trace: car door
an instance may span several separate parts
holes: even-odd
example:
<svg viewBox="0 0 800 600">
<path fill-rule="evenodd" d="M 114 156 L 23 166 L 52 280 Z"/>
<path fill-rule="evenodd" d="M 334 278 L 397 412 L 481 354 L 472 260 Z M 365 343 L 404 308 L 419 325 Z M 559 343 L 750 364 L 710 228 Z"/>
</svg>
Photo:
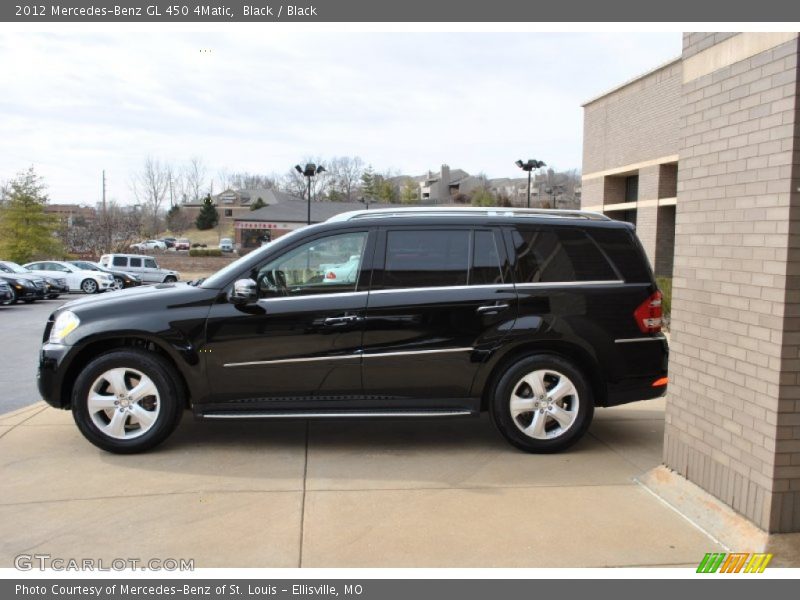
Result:
<svg viewBox="0 0 800 600">
<path fill-rule="evenodd" d="M 144 265 L 143 258 L 139 256 L 129 256 L 128 258 L 129 270 L 134 273 L 141 275 L 142 279 L 144 283 L 153 283 L 152 279 L 145 270 Z"/>
<path fill-rule="evenodd" d="M 301 404 L 313 407 L 342 406 L 344 402 L 357 402 L 362 394 L 361 371 L 361 342 L 374 237 L 367 227 L 318 235 L 313 238 L 299 241 L 280 254 L 239 277 L 250 276 L 257 284 L 259 299 L 257 303 L 241 307 L 225 301 L 212 305 L 207 324 L 205 358 L 213 402 L 219 404 L 244 403 L 242 408 L 259 409 L 297 408 Z M 323 266 L 332 263 L 345 263 L 353 253 L 361 256 L 361 265 L 352 278 L 331 278 Z"/>
<path fill-rule="evenodd" d="M 516 309 L 515 295 L 500 231 L 491 228 L 449 227 L 398 227 L 382 228 L 377 241 L 373 282 L 369 297 L 364 335 L 364 359 L 363 374 L 365 394 L 404 402 L 412 408 L 474 407 L 475 401 L 469 399 L 473 379 L 480 365 L 513 325 Z"/>
<path fill-rule="evenodd" d="M 154 258 L 143 258 L 143 273 L 147 280 L 154 283 L 160 283 L 163 281 L 164 277 Z"/>
</svg>

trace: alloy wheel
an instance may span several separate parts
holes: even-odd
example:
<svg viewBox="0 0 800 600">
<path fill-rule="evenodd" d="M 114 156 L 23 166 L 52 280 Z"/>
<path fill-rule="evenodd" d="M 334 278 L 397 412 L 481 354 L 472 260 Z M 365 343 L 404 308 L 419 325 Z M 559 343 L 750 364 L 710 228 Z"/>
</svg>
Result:
<svg viewBox="0 0 800 600">
<path fill-rule="evenodd" d="M 533 371 L 522 377 L 512 389 L 509 406 L 512 419 L 519 430 L 529 437 L 544 440 L 560 437 L 572 427 L 578 415 L 580 399 L 575 384 L 565 375 L 555 370 L 543 369 Z"/>
<path fill-rule="evenodd" d="M 91 386 L 87 401 L 89 415 L 96 427 L 104 434 L 112 438 L 125 440 L 139 437 L 151 429 L 159 415 L 161 405 L 159 392 L 152 379 L 140 371 L 130 368 L 113 368 L 100 375 Z"/>
<path fill-rule="evenodd" d="M 97 290 L 97 282 L 92 279 L 87 279 L 80 285 L 83 291 L 88 294 L 94 294 Z"/>
</svg>

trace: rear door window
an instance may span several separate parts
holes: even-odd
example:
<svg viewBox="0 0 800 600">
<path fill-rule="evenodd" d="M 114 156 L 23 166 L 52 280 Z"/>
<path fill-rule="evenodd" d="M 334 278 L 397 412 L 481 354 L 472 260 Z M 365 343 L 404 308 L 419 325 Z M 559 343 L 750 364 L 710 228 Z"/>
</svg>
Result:
<svg viewBox="0 0 800 600">
<path fill-rule="evenodd" d="M 469 277 L 469 285 L 487 285 L 504 283 L 504 278 L 499 249 L 495 234 L 491 231 L 478 230 L 473 233 L 473 243 L 472 262 Z"/>
<path fill-rule="evenodd" d="M 113 266 L 122 267 L 126 267 L 128 262 L 127 257 L 115 256 L 114 256 L 112 260 L 112 262 Z"/>
<path fill-rule="evenodd" d="M 596 244 L 581 229 L 554 227 L 552 228 L 521 228 L 513 230 L 512 237 L 516 257 L 515 276 L 517 283 L 559 283 L 587 281 L 617 281 L 619 277 Z"/>
<path fill-rule="evenodd" d="M 130 267 L 139 268 L 143 267 L 142 266 L 142 260 L 141 258 L 137 258 L 131 257 L 129 260 Z"/>
<path fill-rule="evenodd" d="M 405 288 L 454 286 L 467 284 L 470 264 L 470 230 L 389 230 L 386 239 L 386 256 L 383 280 L 383 287 L 388 289 Z"/>
</svg>

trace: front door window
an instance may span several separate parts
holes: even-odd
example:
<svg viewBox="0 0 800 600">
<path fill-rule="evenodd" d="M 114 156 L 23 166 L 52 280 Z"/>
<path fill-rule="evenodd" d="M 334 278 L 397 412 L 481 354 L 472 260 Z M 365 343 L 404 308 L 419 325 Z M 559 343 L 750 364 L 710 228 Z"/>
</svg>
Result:
<svg viewBox="0 0 800 600">
<path fill-rule="evenodd" d="M 257 283 L 259 297 L 264 298 L 279 296 L 297 296 L 340 292 L 355 291 L 359 284 L 359 276 L 367 239 L 367 232 L 351 232 L 323 238 L 302 245 L 271 261 L 254 271 L 254 279 Z"/>
</svg>

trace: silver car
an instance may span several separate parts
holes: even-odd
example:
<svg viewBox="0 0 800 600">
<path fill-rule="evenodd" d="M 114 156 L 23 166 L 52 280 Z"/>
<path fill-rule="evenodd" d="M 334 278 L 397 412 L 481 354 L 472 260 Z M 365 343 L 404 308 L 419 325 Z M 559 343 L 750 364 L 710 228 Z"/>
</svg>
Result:
<svg viewBox="0 0 800 600">
<path fill-rule="evenodd" d="M 130 254 L 105 254 L 100 259 L 99 264 L 104 267 L 111 270 L 119 270 L 134 274 L 140 277 L 144 284 L 177 282 L 180 278 L 180 274 L 176 271 L 160 268 L 154 257 L 146 255 Z"/>
</svg>

